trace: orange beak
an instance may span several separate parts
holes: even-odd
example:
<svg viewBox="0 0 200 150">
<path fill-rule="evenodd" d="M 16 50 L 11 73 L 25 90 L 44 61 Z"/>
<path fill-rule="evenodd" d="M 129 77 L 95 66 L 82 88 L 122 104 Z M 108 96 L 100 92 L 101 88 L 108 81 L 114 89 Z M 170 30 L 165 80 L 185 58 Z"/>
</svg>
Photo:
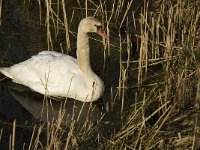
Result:
<svg viewBox="0 0 200 150">
<path fill-rule="evenodd" d="M 105 33 L 105 30 L 104 32 L 101 28 L 97 30 L 97 33 L 108 41 L 109 40 L 109 36 Z"/>
</svg>

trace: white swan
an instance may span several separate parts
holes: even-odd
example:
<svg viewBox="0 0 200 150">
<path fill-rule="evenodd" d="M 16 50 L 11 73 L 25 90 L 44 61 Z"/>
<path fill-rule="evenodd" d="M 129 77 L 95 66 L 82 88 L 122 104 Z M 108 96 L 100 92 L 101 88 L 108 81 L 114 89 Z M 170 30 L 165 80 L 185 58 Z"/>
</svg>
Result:
<svg viewBox="0 0 200 150">
<path fill-rule="evenodd" d="M 103 37 L 108 40 L 108 36 L 102 30 L 102 25 L 96 18 L 88 17 L 83 19 L 80 23 L 78 28 L 77 43 L 77 60 L 71 56 L 56 52 L 52 51 L 43 51 L 27 60 L 23 62 L 14 65 L 8 68 L 0 68 L 0 72 L 6 76 L 10 78 L 15 82 L 27 86 L 35 91 L 45 95 L 59 97 L 67 97 L 71 98 L 85 102 L 89 102 L 94 101 L 98 99 L 102 96 L 104 89 L 104 85 L 102 80 L 92 71 L 90 63 L 89 53 L 90 53 L 88 32 L 93 32 L 97 33 Z"/>
</svg>

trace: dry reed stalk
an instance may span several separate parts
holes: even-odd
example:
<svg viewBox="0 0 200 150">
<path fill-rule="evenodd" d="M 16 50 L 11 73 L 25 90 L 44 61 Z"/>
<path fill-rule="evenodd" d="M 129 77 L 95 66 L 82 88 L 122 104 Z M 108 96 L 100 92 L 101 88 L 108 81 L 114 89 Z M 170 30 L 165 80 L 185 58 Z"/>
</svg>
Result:
<svg viewBox="0 0 200 150">
<path fill-rule="evenodd" d="M 168 100 L 171 95 L 171 87 L 172 81 L 171 66 L 171 62 L 170 58 L 172 57 L 172 49 L 173 45 L 172 45 L 174 40 L 172 36 L 173 34 L 173 26 L 174 28 L 172 20 L 173 9 L 172 6 L 169 10 L 168 21 L 167 31 L 166 36 L 164 56 L 167 61 L 166 63 L 165 70 L 166 74 L 165 87 L 165 96 L 164 103 Z M 167 110 L 167 107 L 163 110 L 163 111 Z"/>
<path fill-rule="evenodd" d="M 127 17 L 127 19 L 128 19 L 127 15 L 129 10 L 130 10 L 130 8 L 132 4 L 133 0 L 129 1 L 131 2 L 128 2 L 127 7 L 121 22 L 120 27 L 121 28 Z M 123 7 L 123 4 L 122 5 Z"/>
<path fill-rule="evenodd" d="M 67 52 L 71 51 L 71 47 L 69 33 L 69 27 L 67 19 L 67 15 L 66 11 L 65 2 L 66 1 L 62 0 L 62 4 L 63 14 L 64 20 L 65 30 L 65 34 L 66 38 L 65 36 L 66 40 L 66 52 L 69 53 Z"/>
<path fill-rule="evenodd" d="M 52 132 L 51 134 L 52 131 L 49 130 L 51 129 L 50 125 L 51 127 L 50 122 L 47 122 L 46 127 L 46 137 L 47 135 L 46 139 L 46 143 L 47 143 L 45 147 L 47 148 L 45 149 L 50 149 L 51 147 L 50 148 L 51 141 L 50 143 L 51 137 Z"/>
<path fill-rule="evenodd" d="M 41 1 L 40 0 L 36 0 L 38 1 L 39 13 L 40 26 L 41 24 L 42 26 L 42 14 L 41 9 L 42 11 L 41 5 Z"/>
<path fill-rule="evenodd" d="M 126 82 L 127 78 L 126 79 L 127 73 L 127 69 L 124 69 L 123 67 L 122 74 L 122 80 L 121 78 L 122 82 L 121 80 L 122 84 L 121 90 L 122 92 L 121 91 L 122 94 L 120 98 L 121 100 L 121 117 L 123 117 L 124 104 L 125 98 L 125 92 L 126 88 L 125 90 L 126 86 Z"/>
<path fill-rule="evenodd" d="M 82 112 L 85 105 L 85 101 L 82 105 L 82 106 L 77 119 L 76 121 L 78 121 L 80 118 Z"/>
<path fill-rule="evenodd" d="M 87 18 L 88 14 L 88 0 L 85 0 L 85 15 Z"/>
<path fill-rule="evenodd" d="M 148 10 L 147 12 L 148 5 L 144 8 L 143 13 L 145 15 L 141 15 L 140 21 L 141 31 L 141 38 L 140 36 L 141 41 L 139 53 L 139 57 L 138 70 L 138 87 L 140 90 L 143 81 L 143 77 L 144 78 L 146 77 L 148 62 L 148 39 L 149 41 L 148 37 L 149 37 L 147 21 L 148 15 Z"/>
<path fill-rule="evenodd" d="M 45 20 L 47 31 L 47 40 L 48 50 L 53 50 L 52 40 L 50 28 L 50 10 L 51 12 L 50 8 L 51 10 L 52 1 L 50 0 L 45 0 L 46 6 L 46 22 Z"/>
<path fill-rule="evenodd" d="M 46 144 L 47 149 L 60 149 L 62 143 L 61 142 L 61 138 L 63 134 L 63 132 L 61 126 L 60 127 L 59 123 L 53 124 L 48 123 L 48 127 L 47 134 L 48 135 L 47 138 L 47 146 Z"/>
<path fill-rule="evenodd" d="M 28 150 L 31 150 L 32 148 L 33 138 L 35 134 L 36 130 L 36 125 L 34 125 L 33 131 L 31 137 L 31 139 L 29 145 Z"/>
<path fill-rule="evenodd" d="M 47 94 L 45 94 L 43 98 L 43 104 L 42 109 L 40 113 L 41 113 L 40 116 L 41 114 L 40 119 L 41 117 L 40 121 L 42 121 L 43 115 L 45 115 L 47 123 L 49 120 L 49 113 L 48 115 L 49 104 L 47 96 Z"/>
<path fill-rule="evenodd" d="M 0 0 L 0 25 L 1 27 L 2 17 L 2 0 Z"/>
<path fill-rule="evenodd" d="M 12 139 L 11 144 L 12 142 L 11 146 L 11 150 L 15 150 L 15 139 L 16 125 L 16 120 L 14 120 L 13 124 L 12 135 Z"/>
<path fill-rule="evenodd" d="M 139 129 L 138 128 L 139 132 L 137 135 L 137 137 L 133 145 L 134 145 L 133 148 L 133 149 L 137 149 L 138 144 L 142 143 L 143 138 L 142 137 L 144 136 L 141 136 L 143 131 L 143 129 L 145 125 L 145 120 L 143 120 Z"/>
<path fill-rule="evenodd" d="M 75 142 L 76 140 L 75 136 L 73 134 L 75 126 L 74 127 L 74 122 L 72 122 L 70 126 L 70 127 L 66 141 L 65 147 L 64 150 L 68 150 L 69 145 L 70 143 L 69 144 L 70 140 L 74 141 L 74 144 L 77 144 L 77 142 Z"/>
<path fill-rule="evenodd" d="M 66 114 L 66 108 L 65 110 L 66 100 L 63 105 L 62 104 L 59 110 L 58 116 L 54 119 L 56 120 L 52 120 L 52 122 L 48 122 L 47 127 L 47 148 L 50 149 L 60 149 L 62 146 L 63 142 L 61 142 L 62 140 L 63 135 L 65 134 L 68 122 L 69 121 L 64 122 L 64 117 Z M 66 122 L 66 126 L 65 124 Z M 73 122 L 72 123 L 73 125 Z"/>
<path fill-rule="evenodd" d="M 117 4 L 117 9 L 116 10 L 115 17 L 113 17 L 117 20 L 115 20 L 115 24 L 116 24 L 119 18 L 120 14 L 122 11 L 122 9 L 124 5 L 125 0 L 119 0 Z"/>
<path fill-rule="evenodd" d="M 107 43 L 106 45 L 104 41 L 103 40 L 104 50 L 103 48 L 104 56 L 103 68 L 103 72 L 105 72 L 106 67 L 106 63 L 107 57 L 109 57 L 110 48 L 110 44 L 109 43 L 111 42 L 108 41 L 108 49 L 107 47 Z M 107 26 L 108 35 L 109 37 L 109 31 Z"/>
<path fill-rule="evenodd" d="M 59 0 L 57 0 L 57 7 L 56 20 L 56 31 L 55 36 L 57 37 L 59 33 L 59 24 L 60 10 L 60 4 Z"/>
<path fill-rule="evenodd" d="M 147 66 L 155 65 L 161 63 L 165 64 L 164 63 L 168 61 L 163 57 L 159 57 L 157 58 L 150 58 L 148 59 L 148 63 L 149 65 Z M 140 60 L 139 60 L 133 60 L 129 61 L 129 63 L 134 63 L 132 64 L 136 63 L 139 63 Z M 171 61 L 175 60 L 178 58 L 175 56 L 171 56 L 173 57 L 169 58 Z M 145 60 L 141 60 L 141 61 L 145 62 Z M 127 62 L 122 62 L 125 63 Z"/>
<path fill-rule="evenodd" d="M 114 0 L 113 4 L 112 5 L 111 13 L 109 19 L 107 19 L 107 26 L 110 25 L 111 21 L 111 20 L 113 17 L 115 13 L 115 5 L 116 1 Z M 107 16 L 106 18 L 108 18 Z M 107 13 L 107 10 L 106 11 Z"/>
<path fill-rule="evenodd" d="M 122 92 L 121 94 L 122 88 L 122 73 L 123 75 L 122 71 L 123 72 L 122 57 L 122 41 L 121 34 L 119 34 L 119 48 L 120 46 L 119 53 L 120 56 L 119 57 L 120 73 L 119 75 L 118 90 L 118 96 L 119 100 L 121 100 L 121 96 Z"/>
<path fill-rule="evenodd" d="M 41 142 L 40 141 L 40 137 L 43 127 L 43 125 L 42 125 L 38 128 L 37 132 L 37 136 L 34 141 L 33 148 L 33 150 L 37 150 L 39 145 L 40 145 L 42 149 L 43 147 L 43 146 Z"/>
<path fill-rule="evenodd" d="M 135 141 L 133 145 L 134 145 L 134 149 L 136 149 L 136 148 L 140 142 L 141 144 L 143 139 L 144 138 L 141 138 L 145 136 L 141 136 L 142 133 L 146 125 L 145 126 L 146 123 L 144 113 L 145 115 L 144 110 L 145 106 L 144 108 L 146 101 L 146 92 L 144 92 L 144 94 L 141 108 L 142 112 L 141 114 L 142 116 L 141 121 L 142 119 L 140 127 L 138 130 L 138 133 Z"/>
<path fill-rule="evenodd" d="M 155 41 L 155 47 L 154 45 L 155 49 L 155 57 L 153 58 L 158 58 L 163 56 L 160 56 L 160 47 L 159 49 L 160 41 L 160 33 L 159 35 L 160 31 L 160 25 L 161 13 L 158 17 L 157 22 L 155 19 L 156 24 L 155 22 L 155 29 L 156 27 L 155 32 L 156 32 Z"/>
</svg>

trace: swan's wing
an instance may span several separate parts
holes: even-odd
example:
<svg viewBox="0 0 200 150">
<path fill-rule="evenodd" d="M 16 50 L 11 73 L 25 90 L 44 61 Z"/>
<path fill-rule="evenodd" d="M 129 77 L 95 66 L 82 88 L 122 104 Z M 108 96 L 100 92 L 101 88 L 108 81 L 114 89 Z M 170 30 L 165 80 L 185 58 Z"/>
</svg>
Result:
<svg viewBox="0 0 200 150">
<path fill-rule="evenodd" d="M 32 70 L 36 70 L 33 72 L 37 72 L 37 79 L 39 78 L 40 80 L 33 80 L 29 79 L 27 83 L 28 86 L 32 88 L 32 89 L 41 93 L 49 92 L 47 93 L 50 95 L 55 95 L 71 97 L 76 97 L 75 95 L 79 92 L 83 92 L 83 94 L 86 88 L 86 84 L 84 78 L 84 77 L 77 63 L 76 59 L 70 56 L 66 55 L 55 56 L 48 53 L 48 55 L 40 56 L 35 56 L 31 58 L 34 59 L 32 66 Z M 38 60 L 39 59 L 39 63 L 36 63 Z M 48 91 L 44 91 L 45 88 Z"/>
<path fill-rule="evenodd" d="M 14 82 L 19 83 L 25 85 L 38 92 L 44 94 L 59 96 L 75 98 L 79 99 L 83 99 L 87 98 L 88 94 L 88 86 L 85 79 L 86 78 L 82 73 L 75 58 L 72 57 L 67 55 L 62 54 L 58 54 L 54 52 L 50 52 L 46 51 L 38 54 L 25 61 L 7 68 L 7 71 L 9 75 L 13 80 Z"/>
<path fill-rule="evenodd" d="M 48 79 L 48 83 L 53 84 L 59 84 L 63 81 L 63 77 L 66 77 L 66 81 L 67 79 L 66 75 L 67 76 L 75 76 L 80 73 L 80 70 L 77 64 L 77 61 L 73 57 L 66 55 L 54 52 L 49 51 L 45 51 L 40 53 L 25 61 L 15 65 L 9 68 L 9 73 L 12 78 L 15 82 L 27 85 L 27 82 L 42 82 L 40 81 L 46 82 Z"/>
</svg>

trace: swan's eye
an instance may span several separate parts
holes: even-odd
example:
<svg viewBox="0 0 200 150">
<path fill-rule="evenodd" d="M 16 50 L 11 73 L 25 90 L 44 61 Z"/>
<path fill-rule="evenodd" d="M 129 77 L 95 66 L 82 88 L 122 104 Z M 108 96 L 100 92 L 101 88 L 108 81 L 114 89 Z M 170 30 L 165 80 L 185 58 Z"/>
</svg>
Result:
<svg viewBox="0 0 200 150">
<path fill-rule="evenodd" d="M 97 27 L 97 31 L 98 30 L 102 28 L 102 25 L 96 25 L 95 23 L 95 26 Z"/>
</svg>

